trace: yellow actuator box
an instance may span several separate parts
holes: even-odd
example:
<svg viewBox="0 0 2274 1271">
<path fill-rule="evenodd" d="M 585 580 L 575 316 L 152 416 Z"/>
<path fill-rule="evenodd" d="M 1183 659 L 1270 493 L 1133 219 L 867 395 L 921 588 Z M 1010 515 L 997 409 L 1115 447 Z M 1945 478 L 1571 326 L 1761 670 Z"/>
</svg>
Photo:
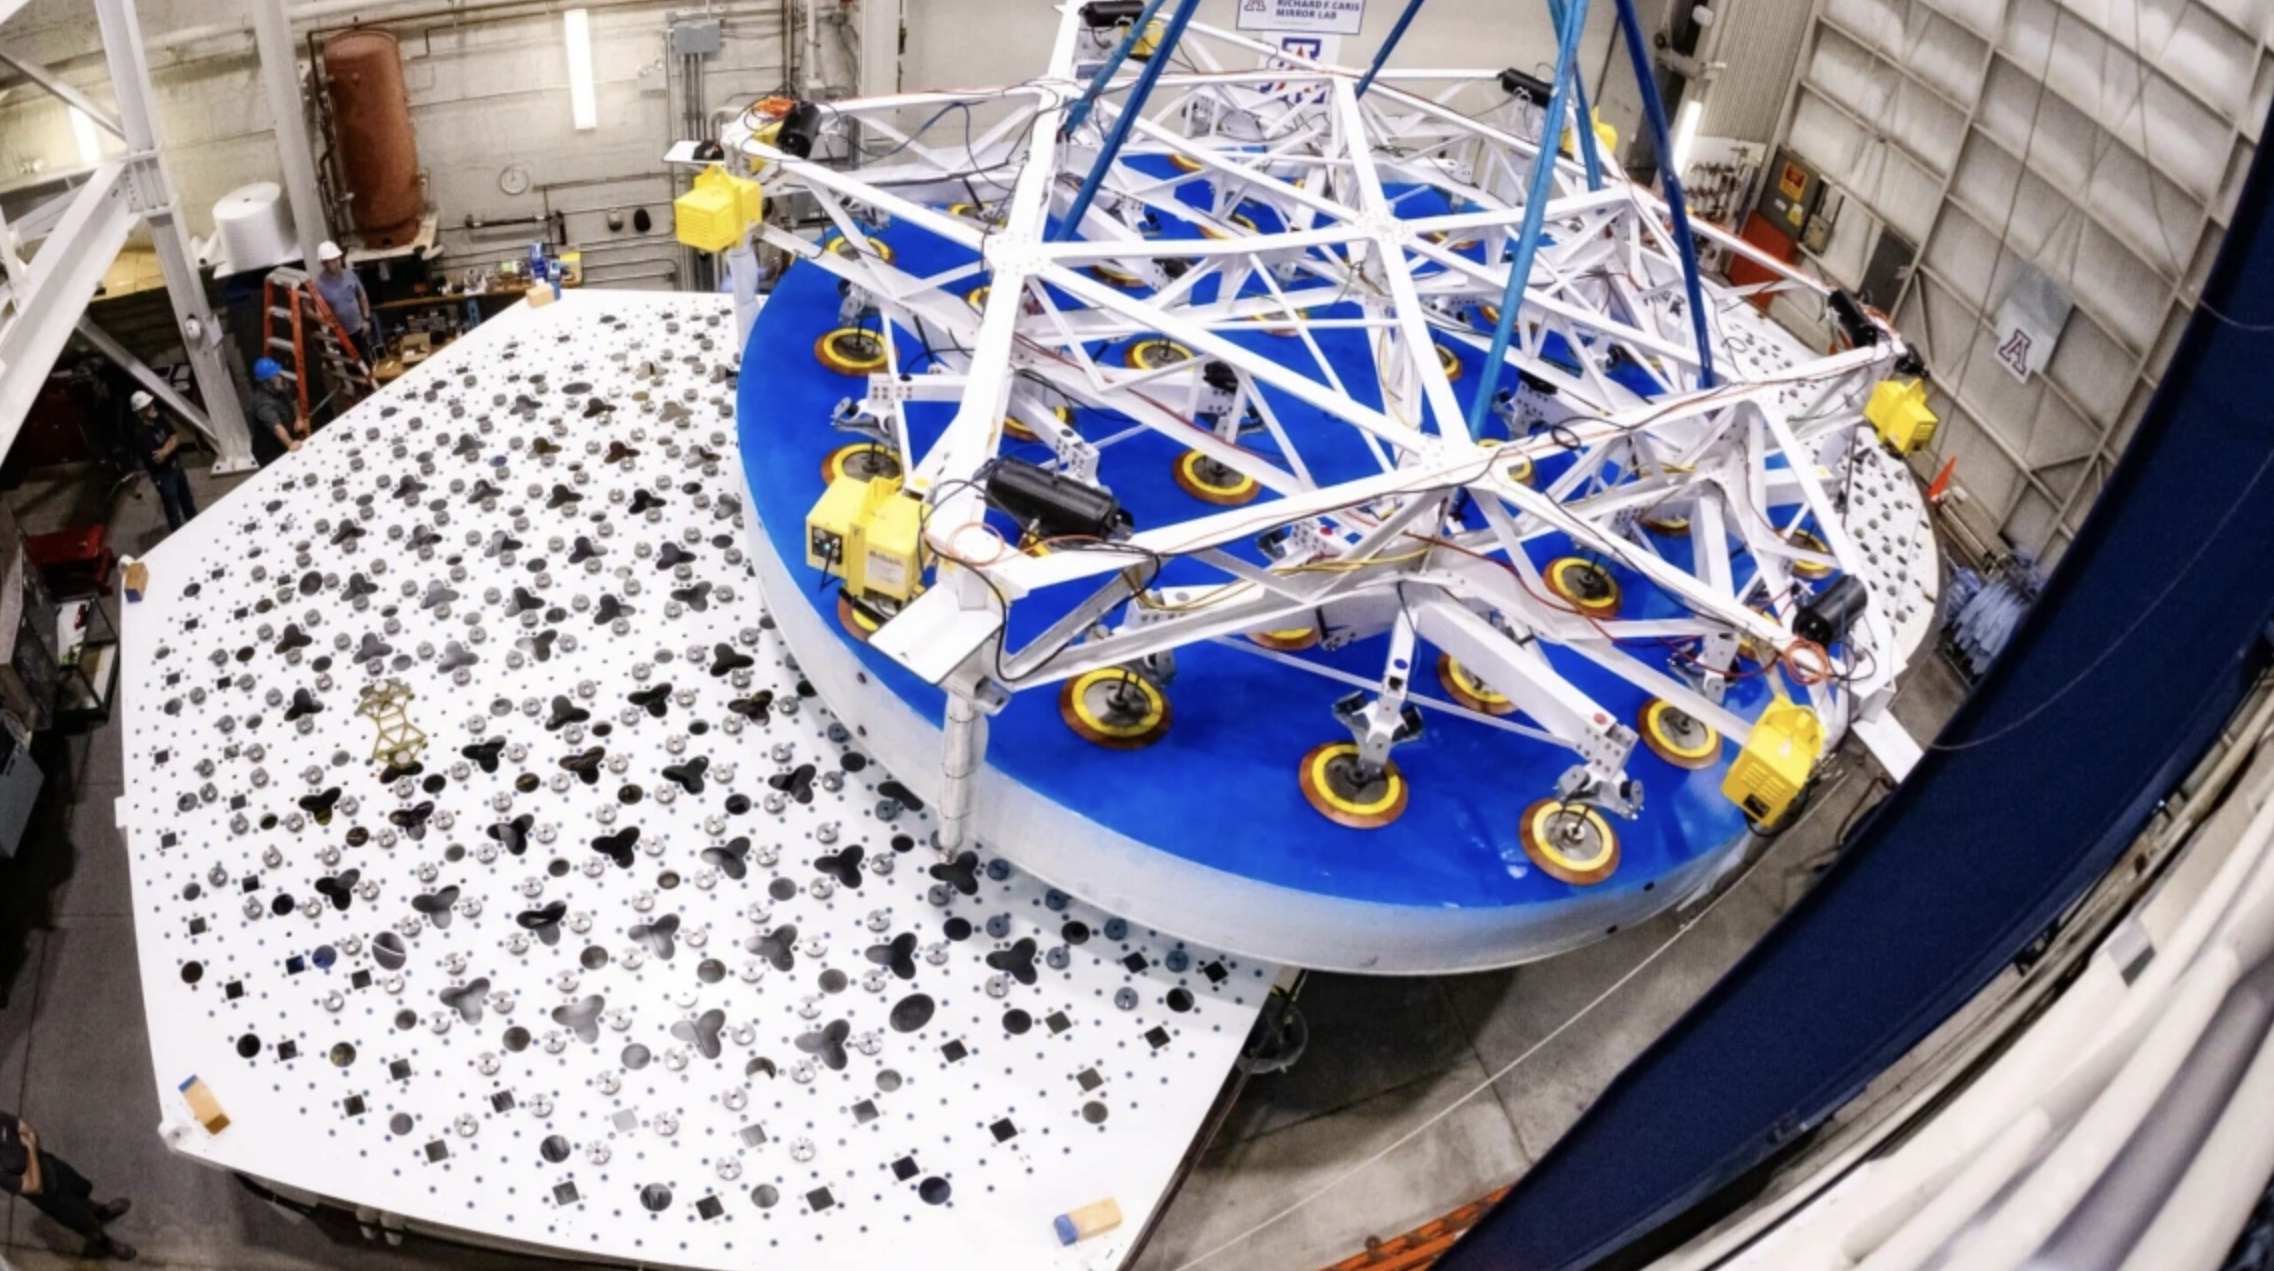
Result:
<svg viewBox="0 0 2274 1271">
<path fill-rule="evenodd" d="M 1724 794 L 1758 824 L 1772 824 L 1782 819 L 1809 779 L 1824 749 L 1823 725 L 1812 709 L 1779 697 L 1763 711 L 1721 785 Z"/>
<path fill-rule="evenodd" d="M 809 513 L 807 523 L 807 565 L 839 576 L 847 593 L 857 598 L 881 597 L 904 602 L 912 597 L 921 582 L 921 502 L 902 494 L 901 478 L 838 476 Z"/>
<path fill-rule="evenodd" d="M 1908 455 L 1929 443 L 1938 424 L 1938 418 L 1928 405 L 1926 386 L 1922 380 L 1885 380 L 1875 386 L 1865 408 L 1865 414 L 1881 441 L 1900 454 Z"/>
<path fill-rule="evenodd" d="M 706 251 L 724 251 L 738 243 L 745 231 L 763 217 L 763 194 L 759 182 L 731 175 L 720 164 L 711 164 L 696 176 L 691 189 L 674 200 L 675 236 L 680 243 Z"/>
</svg>

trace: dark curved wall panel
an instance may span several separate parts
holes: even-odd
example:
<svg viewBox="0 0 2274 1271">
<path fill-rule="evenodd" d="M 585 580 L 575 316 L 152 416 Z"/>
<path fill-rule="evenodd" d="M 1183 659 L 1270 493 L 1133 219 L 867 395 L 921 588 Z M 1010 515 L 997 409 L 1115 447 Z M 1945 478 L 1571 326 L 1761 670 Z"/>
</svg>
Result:
<svg viewBox="0 0 2274 1271">
<path fill-rule="evenodd" d="M 2258 332 L 2197 312 L 2132 444 L 2037 608 L 1987 678 L 1946 727 L 1941 744 L 1882 807 L 1819 886 L 1665 1036 L 1628 1067 L 1594 1106 L 1442 1264 L 1449 1271 L 1562 1271 L 1633 1264 L 1722 1213 L 1774 1154 L 1822 1122 L 1984 986 L 2118 859 L 2158 800 L 2202 751 L 2264 661 L 2264 637 L 2274 596 L 2274 246 L 2266 162 L 2252 171 L 2206 295 L 2211 306 Z"/>
</svg>

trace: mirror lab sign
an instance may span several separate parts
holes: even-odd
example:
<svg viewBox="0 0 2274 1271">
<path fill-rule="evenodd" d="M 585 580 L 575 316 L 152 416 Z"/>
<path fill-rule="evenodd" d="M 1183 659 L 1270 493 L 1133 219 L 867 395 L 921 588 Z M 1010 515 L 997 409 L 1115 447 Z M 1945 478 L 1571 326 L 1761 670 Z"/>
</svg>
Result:
<svg viewBox="0 0 2274 1271">
<path fill-rule="evenodd" d="M 1360 33 L 1366 0 L 1239 0 L 1237 28 L 1244 31 L 1299 32 L 1327 35 L 1356 35 Z"/>
</svg>

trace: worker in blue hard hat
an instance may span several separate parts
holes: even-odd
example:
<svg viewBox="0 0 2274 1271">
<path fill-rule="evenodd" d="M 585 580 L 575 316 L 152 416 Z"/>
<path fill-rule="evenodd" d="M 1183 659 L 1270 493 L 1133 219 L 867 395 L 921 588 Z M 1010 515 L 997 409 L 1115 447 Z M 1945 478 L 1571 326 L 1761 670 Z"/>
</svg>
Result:
<svg viewBox="0 0 2274 1271">
<path fill-rule="evenodd" d="M 130 396 L 129 405 L 133 413 L 132 428 L 136 448 L 159 496 L 169 528 L 176 530 L 198 513 L 179 453 L 183 441 L 170 420 L 160 413 L 155 397 L 147 390 L 137 390 Z"/>
<path fill-rule="evenodd" d="M 299 411 L 297 402 L 280 364 L 272 358 L 262 357 L 251 368 L 254 385 L 248 414 L 254 458 L 263 466 L 291 451 L 297 451 L 310 431 L 308 421 Z"/>
</svg>

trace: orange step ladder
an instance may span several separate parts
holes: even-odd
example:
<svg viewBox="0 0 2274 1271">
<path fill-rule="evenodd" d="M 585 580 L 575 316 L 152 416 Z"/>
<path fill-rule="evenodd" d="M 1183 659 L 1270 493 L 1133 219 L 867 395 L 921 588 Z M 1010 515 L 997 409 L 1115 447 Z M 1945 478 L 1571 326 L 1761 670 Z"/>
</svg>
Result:
<svg viewBox="0 0 2274 1271">
<path fill-rule="evenodd" d="M 329 396 L 311 405 L 309 393 L 309 358 L 312 346 L 323 368 L 326 383 L 346 398 L 344 406 L 376 392 L 377 383 L 349 336 L 305 270 L 285 267 L 272 270 L 263 283 L 263 346 L 269 356 L 282 360 L 289 353 L 286 374 L 294 380 L 302 417 L 313 419 L 313 409 L 329 403 Z M 279 330 L 279 323 L 288 324 L 288 336 Z"/>
</svg>

